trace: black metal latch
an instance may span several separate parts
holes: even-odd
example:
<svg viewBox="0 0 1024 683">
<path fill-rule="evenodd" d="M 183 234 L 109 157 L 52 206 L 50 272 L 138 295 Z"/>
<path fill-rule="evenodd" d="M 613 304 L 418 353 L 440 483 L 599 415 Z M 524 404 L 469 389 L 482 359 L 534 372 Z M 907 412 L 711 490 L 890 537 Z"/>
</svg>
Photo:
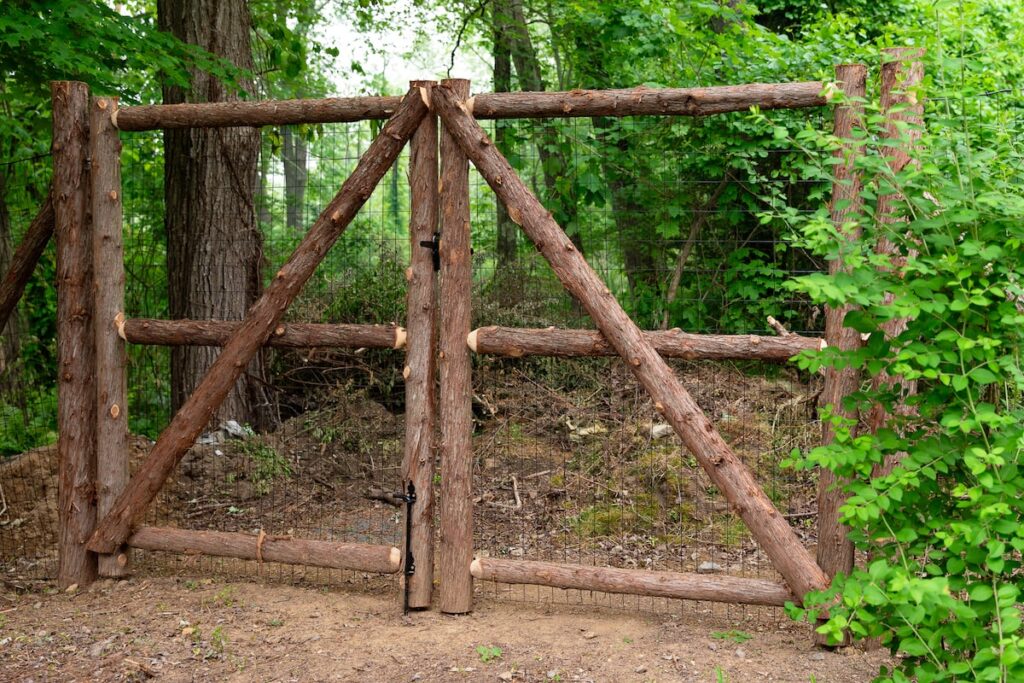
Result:
<svg viewBox="0 0 1024 683">
<path fill-rule="evenodd" d="M 404 565 L 403 571 L 405 579 L 403 602 L 403 614 L 407 614 L 409 610 L 410 579 L 415 573 L 415 560 L 411 548 L 412 508 L 417 499 L 415 487 L 413 483 L 409 481 L 406 491 L 394 494 L 394 499 L 404 502 L 406 507 L 405 514 L 406 519 Z"/>
<path fill-rule="evenodd" d="M 420 241 L 420 246 L 431 249 L 432 251 L 433 267 L 435 272 L 440 270 L 440 253 L 439 249 L 441 236 L 439 232 L 435 232 L 431 240 L 424 240 Z"/>
</svg>

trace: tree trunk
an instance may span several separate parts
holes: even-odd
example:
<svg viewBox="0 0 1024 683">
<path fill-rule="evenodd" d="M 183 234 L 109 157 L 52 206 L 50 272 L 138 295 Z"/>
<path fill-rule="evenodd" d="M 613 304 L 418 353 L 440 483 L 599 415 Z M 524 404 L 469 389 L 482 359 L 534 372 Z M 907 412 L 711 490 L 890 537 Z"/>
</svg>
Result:
<svg viewBox="0 0 1024 683">
<path fill-rule="evenodd" d="M 169 303 L 171 318 L 241 320 L 261 291 L 262 238 L 256 220 L 253 193 L 257 185 L 260 139 L 259 131 L 251 128 L 165 130 L 165 191 Z M 251 69 L 250 18 L 245 0 L 158 0 L 158 26 L 187 43 L 197 45 L 245 69 Z M 273 422 L 262 384 L 263 362 L 258 355 L 210 421 L 214 424 L 230 418 L 263 429 Z M 172 410 L 180 408 L 218 355 L 213 349 L 185 347 L 171 351 Z M 240 96 L 205 72 L 194 71 L 188 91 L 173 85 L 164 86 L 164 103 L 233 101 Z"/>
<path fill-rule="evenodd" d="M 509 219 L 507 209 L 501 202 L 496 202 L 497 239 L 496 246 L 496 266 L 497 294 L 502 303 L 512 303 L 507 299 L 518 290 L 508 276 L 516 271 L 518 230 L 517 226 Z M 498 92 L 510 92 L 512 84 L 512 64 L 511 60 L 512 44 L 510 29 L 511 11 L 507 0 L 493 0 L 492 7 L 493 42 L 493 91 Z M 510 138 L 508 134 L 508 124 L 502 121 L 495 121 L 495 144 L 506 157 L 510 151 Z"/>
<path fill-rule="evenodd" d="M 7 395 L 17 384 L 17 360 L 19 355 L 21 324 L 19 313 L 15 306 L 5 324 L 0 317 L 0 391 Z M 0 171 L 0 274 L 6 274 L 12 264 L 14 248 L 10 215 L 6 199 L 6 175 Z"/>
<path fill-rule="evenodd" d="M 304 230 L 306 226 L 303 219 L 303 210 L 308 176 L 307 163 L 308 149 L 306 141 L 297 129 L 291 126 L 284 126 L 282 130 L 282 154 L 285 182 L 286 226 L 291 230 Z"/>
</svg>

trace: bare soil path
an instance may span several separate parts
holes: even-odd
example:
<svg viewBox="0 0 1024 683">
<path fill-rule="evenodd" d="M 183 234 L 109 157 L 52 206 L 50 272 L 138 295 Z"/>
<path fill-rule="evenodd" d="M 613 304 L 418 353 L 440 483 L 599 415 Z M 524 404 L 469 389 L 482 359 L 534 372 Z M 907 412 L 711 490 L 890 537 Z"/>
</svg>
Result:
<svg viewBox="0 0 1024 683">
<path fill-rule="evenodd" d="M 864 653 L 853 648 L 831 653 L 813 649 L 806 628 L 785 622 L 752 623 L 737 631 L 737 620 L 685 611 L 678 615 L 652 615 L 564 605 L 521 604 L 482 599 L 473 615 L 451 618 L 429 611 L 402 616 L 392 588 L 374 593 L 172 578 L 137 578 L 119 582 L 101 582 L 82 592 L 8 594 L 0 596 L 0 679 L 12 681 L 609 681 L 760 681 L 836 683 L 870 681 L 886 658 L 883 652 Z"/>
</svg>

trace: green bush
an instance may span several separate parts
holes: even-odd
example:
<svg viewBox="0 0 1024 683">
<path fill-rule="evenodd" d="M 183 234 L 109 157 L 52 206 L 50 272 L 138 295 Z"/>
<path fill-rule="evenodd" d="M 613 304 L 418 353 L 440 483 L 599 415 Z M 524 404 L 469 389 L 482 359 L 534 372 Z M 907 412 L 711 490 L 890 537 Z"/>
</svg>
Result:
<svg viewBox="0 0 1024 683">
<path fill-rule="evenodd" d="M 832 278 L 820 273 L 802 278 L 795 286 L 821 304 L 855 304 L 861 309 L 847 316 L 847 325 L 870 336 L 861 350 L 844 353 L 831 349 L 802 358 L 804 368 L 857 366 L 876 379 L 886 372 L 917 383 L 918 390 L 901 409 L 899 390 L 864 388 L 849 400 L 862 416 L 879 404 L 895 417 L 876 435 L 838 418 L 836 443 L 793 458 L 799 468 L 825 467 L 847 482 L 842 516 L 858 549 L 871 553 L 868 565 L 836 579 L 828 591 L 808 596 L 798 615 L 814 620 L 826 606 L 829 618 L 818 630 L 838 640 L 846 631 L 856 638 L 877 638 L 901 659 L 879 679 L 897 681 L 1024 681 L 1020 604 L 1024 581 L 1021 558 L 1024 547 L 1024 470 L 1020 459 L 1024 445 L 1024 371 L 1021 361 L 1024 303 L 1021 254 L 1024 241 L 1024 188 L 1020 184 L 1014 133 L 996 109 L 981 111 L 962 81 L 928 109 L 928 132 L 915 152 L 923 164 L 891 178 L 875 130 L 864 142 L 863 176 L 881 178 L 877 187 L 865 184 L 864 236 L 844 259 L 852 271 Z M 839 237 L 824 214 L 797 223 L 806 245 L 834 258 Z M 899 208 L 903 222 L 887 225 L 873 219 L 877 195 L 899 188 L 906 197 Z M 882 235 L 894 241 L 906 264 L 875 254 L 874 245 Z M 890 341 L 880 332 L 882 323 L 895 318 L 907 318 L 907 330 Z M 826 150 L 834 143 L 808 132 L 797 141 Z M 885 461 L 897 463 L 889 475 L 872 476 Z M 880 118 L 871 110 L 867 121 L 877 124 Z"/>
</svg>

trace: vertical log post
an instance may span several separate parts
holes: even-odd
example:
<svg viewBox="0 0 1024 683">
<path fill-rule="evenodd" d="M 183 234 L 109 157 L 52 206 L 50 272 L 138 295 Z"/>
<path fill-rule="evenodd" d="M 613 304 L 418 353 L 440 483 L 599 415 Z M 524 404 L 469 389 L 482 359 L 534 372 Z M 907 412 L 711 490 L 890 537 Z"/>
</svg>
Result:
<svg viewBox="0 0 1024 683">
<path fill-rule="evenodd" d="M 411 509 L 412 516 L 409 537 L 403 547 L 411 551 L 415 567 L 413 575 L 407 578 L 409 608 L 428 608 L 431 602 L 433 578 L 434 503 L 433 496 L 434 452 L 433 448 L 435 387 L 435 283 L 434 258 L 430 245 L 437 230 L 438 184 L 438 133 L 436 116 L 428 113 L 411 138 L 409 179 L 411 191 L 410 227 L 411 261 L 407 274 L 406 366 L 404 370 L 406 399 L 406 435 L 403 474 L 406 490 L 412 483 L 417 498 Z M 414 81 L 410 84 L 428 97 L 434 81 Z"/>
<path fill-rule="evenodd" d="M 861 101 L 865 95 L 866 66 L 857 64 L 845 64 L 836 66 L 836 79 L 844 95 L 853 100 L 834 108 L 834 134 L 842 143 L 835 153 L 837 161 L 830 205 L 830 217 L 840 236 L 838 257 L 829 263 L 829 273 L 833 276 L 846 269 L 844 260 L 850 248 L 860 237 L 861 230 L 859 222 L 863 201 L 861 196 L 862 184 L 859 171 L 855 169 L 856 158 L 862 154 L 862 146 L 849 141 L 855 129 L 862 129 L 863 108 Z M 819 471 L 818 498 L 818 535 L 817 560 L 820 567 L 832 578 L 839 572 L 849 572 L 853 565 L 853 547 L 846 535 L 846 530 L 839 522 L 838 509 L 844 500 L 842 492 L 835 488 L 836 480 L 831 471 L 823 469 Z M 858 389 L 860 373 L 857 368 L 848 367 L 839 370 L 831 368 L 826 372 L 822 394 L 819 400 L 821 406 L 833 405 L 833 413 L 855 420 L 858 416 L 842 407 L 843 399 Z M 861 347 L 859 332 L 844 326 L 844 319 L 851 306 L 825 307 L 825 340 L 829 346 L 846 352 Z M 835 433 L 830 422 L 822 424 L 822 443 L 828 445 L 834 441 Z"/>
<path fill-rule="evenodd" d="M 118 333 L 118 321 L 123 320 L 125 282 L 122 227 L 121 146 L 118 131 L 113 122 L 118 103 L 117 98 L 93 98 L 90 108 L 91 195 L 92 221 L 92 254 L 94 266 L 94 324 L 96 355 L 97 409 L 96 483 L 97 511 L 100 518 L 107 513 L 129 480 L 128 451 L 126 345 Z M 127 546 L 101 556 L 98 561 L 99 575 L 107 577 L 120 577 L 127 573 Z"/>
<path fill-rule="evenodd" d="M 542 253 L 566 289 L 582 303 L 607 340 L 627 363 L 633 373 L 655 401 L 655 407 L 671 425 L 736 511 L 797 597 L 826 588 L 829 581 L 789 525 L 755 481 L 750 471 L 727 444 L 666 363 L 658 354 L 564 232 L 526 186 L 450 88 L 443 84 L 434 90 L 431 102 L 445 126 L 509 210 L 510 217 L 521 226 Z"/>
<path fill-rule="evenodd" d="M 440 390 L 439 415 L 441 430 L 440 579 L 440 610 L 446 613 L 465 613 L 471 610 L 473 585 L 470 567 L 473 557 L 472 454 L 471 359 L 466 341 L 471 328 L 471 270 L 468 159 L 445 125 L 440 142 L 441 169 L 440 192 L 441 215 L 440 272 L 441 328 L 439 343 Z M 463 79 L 449 79 L 442 82 L 460 102 L 469 97 L 470 82 Z"/>
<path fill-rule="evenodd" d="M 59 527 L 58 550 L 58 583 L 63 588 L 76 584 L 83 587 L 93 581 L 97 574 L 97 557 L 85 548 L 96 521 L 94 481 L 96 437 L 96 386 L 95 382 L 92 285 L 92 245 L 89 220 L 90 185 L 88 168 L 89 94 L 87 85 L 79 82 L 60 81 L 51 83 L 53 111 L 53 195 L 57 257 L 58 458 L 59 462 L 58 501 Z"/>
<path fill-rule="evenodd" d="M 893 177 L 897 176 L 909 165 L 918 163 L 912 153 L 921 135 L 923 123 L 923 104 L 917 92 L 923 78 L 923 48 L 903 47 L 883 50 L 883 62 L 881 70 L 881 92 L 880 101 L 885 119 L 885 137 L 888 145 L 882 149 Z M 899 254 L 897 245 L 889 236 L 888 231 L 899 231 L 902 220 L 897 214 L 896 207 L 904 198 L 897 188 L 888 188 L 889 183 L 883 183 L 883 192 L 878 199 L 876 211 L 879 234 L 876 245 L 876 253 L 890 257 L 890 270 L 900 271 L 905 263 L 906 258 Z M 903 399 L 916 393 L 917 383 L 883 372 L 872 381 L 873 389 L 900 385 L 902 397 L 896 407 L 897 414 L 907 411 Z M 881 404 L 872 407 L 866 419 L 867 428 L 873 433 L 884 427 L 890 418 L 886 410 Z M 887 339 L 894 339 L 907 329 L 907 318 L 894 318 L 882 323 L 881 328 Z M 883 465 L 876 468 L 875 476 L 888 474 L 895 463 L 891 457 Z M 888 305 L 895 298 L 891 292 L 884 298 Z"/>
</svg>

